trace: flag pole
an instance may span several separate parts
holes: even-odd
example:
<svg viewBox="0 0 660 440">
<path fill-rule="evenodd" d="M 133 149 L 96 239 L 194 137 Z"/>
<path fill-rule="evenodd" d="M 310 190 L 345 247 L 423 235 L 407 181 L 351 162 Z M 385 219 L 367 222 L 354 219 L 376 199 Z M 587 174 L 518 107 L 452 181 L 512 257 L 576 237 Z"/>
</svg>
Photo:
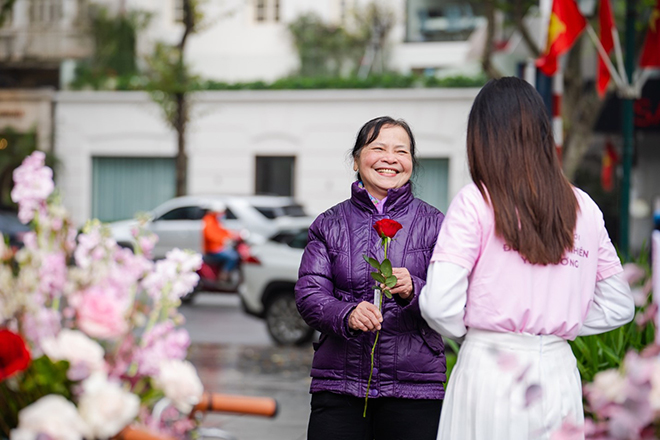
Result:
<svg viewBox="0 0 660 440">
<path fill-rule="evenodd" d="M 620 91 L 624 91 L 628 86 L 628 82 L 624 83 L 624 82 L 612 63 L 609 56 L 603 47 L 592 26 L 587 22 L 586 28 L 588 33 L 594 44 L 600 56 L 604 62 L 607 68 L 615 82 Z"/>
<path fill-rule="evenodd" d="M 614 43 L 615 57 L 617 61 L 618 71 L 621 78 L 625 77 L 626 73 L 623 57 L 620 39 L 616 26 L 611 28 Z"/>
</svg>

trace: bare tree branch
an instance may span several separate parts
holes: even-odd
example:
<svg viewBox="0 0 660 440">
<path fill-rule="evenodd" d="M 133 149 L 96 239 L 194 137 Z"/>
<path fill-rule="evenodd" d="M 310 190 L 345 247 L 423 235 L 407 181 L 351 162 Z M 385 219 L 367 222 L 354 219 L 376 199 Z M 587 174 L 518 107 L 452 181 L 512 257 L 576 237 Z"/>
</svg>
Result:
<svg viewBox="0 0 660 440">
<path fill-rule="evenodd" d="M 534 58 L 540 57 L 541 51 L 532 37 L 524 22 L 524 18 L 526 14 L 529 9 L 529 4 L 526 8 L 522 0 L 514 0 L 514 21 L 516 28 L 520 33 L 524 41 L 531 52 Z"/>
</svg>

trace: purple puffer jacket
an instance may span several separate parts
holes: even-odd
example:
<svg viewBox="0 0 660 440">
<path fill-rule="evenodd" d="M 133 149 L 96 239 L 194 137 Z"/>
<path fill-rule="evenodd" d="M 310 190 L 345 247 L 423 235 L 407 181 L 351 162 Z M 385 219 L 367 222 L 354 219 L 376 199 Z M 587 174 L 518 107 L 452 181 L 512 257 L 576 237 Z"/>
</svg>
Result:
<svg viewBox="0 0 660 440">
<path fill-rule="evenodd" d="M 303 255 L 295 291 L 298 309 L 306 322 L 322 333 L 318 343 L 314 344 L 315 352 L 311 372 L 312 380 L 310 392 L 328 391 L 360 397 L 365 397 L 370 370 L 370 354 L 376 333 L 350 330 L 347 324 L 349 313 L 362 301 L 374 302 L 374 282 L 370 275 L 373 270 L 363 258 L 365 254 L 382 262 L 383 252 L 380 238 L 372 225 L 378 220 L 388 218 L 398 221 L 404 227 L 396 235 L 388 248 L 388 257 L 394 267 L 405 267 L 410 272 L 414 286 L 414 294 L 411 300 L 403 300 L 397 295 L 392 299 L 383 298 L 383 322 L 374 357 L 374 369 L 369 395 L 373 397 L 390 397 L 420 399 L 440 399 L 444 397 L 443 383 L 446 379 L 446 365 L 442 338 L 426 324 L 420 314 L 418 296 L 425 284 L 428 265 L 444 215 L 434 207 L 414 197 L 409 183 L 398 189 L 389 190 L 383 214 L 378 213 L 367 192 L 355 182 L 352 186 L 352 197 L 321 214 L 310 227 L 309 240 Z"/>
</svg>

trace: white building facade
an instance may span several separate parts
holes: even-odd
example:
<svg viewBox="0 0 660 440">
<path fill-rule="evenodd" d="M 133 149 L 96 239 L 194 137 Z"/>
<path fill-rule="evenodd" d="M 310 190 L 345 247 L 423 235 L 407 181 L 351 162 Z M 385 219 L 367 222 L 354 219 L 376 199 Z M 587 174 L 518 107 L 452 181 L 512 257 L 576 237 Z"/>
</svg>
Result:
<svg viewBox="0 0 660 440">
<path fill-rule="evenodd" d="M 341 25 L 349 21 L 354 11 L 365 6 L 374 0 L 220 0 L 203 3 L 204 29 L 190 36 L 186 50 L 186 58 L 193 71 L 204 78 L 230 82 L 247 81 L 271 81 L 294 73 L 298 67 L 298 56 L 287 26 L 303 13 L 313 13 L 329 24 Z M 378 0 L 379 6 L 390 11 L 395 16 L 387 47 L 388 68 L 404 73 L 448 69 L 463 69 L 478 62 L 474 48 L 481 40 L 481 33 L 471 31 L 485 27 L 484 18 L 477 16 L 468 3 L 445 0 Z M 142 55 L 150 53 L 155 42 L 162 41 L 174 44 L 179 41 L 182 31 L 182 0 L 92 0 L 107 5 L 114 13 L 122 9 L 147 11 L 151 16 L 147 29 L 141 31 L 138 46 Z"/>
<path fill-rule="evenodd" d="M 423 169 L 416 183 L 416 191 L 423 198 L 444 210 L 455 193 L 470 180 L 466 163 L 465 140 L 468 113 L 478 89 L 411 89 L 407 90 L 293 91 L 254 91 L 204 92 L 194 97 L 193 117 L 188 136 L 188 186 L 190 194 L 254 194 L 260 185 L 258 168 L 274 158 L 284 160 L 290 167 L 273 169 L 282 173 L 290 170 L 291 194 L 314 215 L 349 197 L 354 174 L 349 153 L 359 129 L 369 119 L 384 115 L 405 119 L 412 127 Z M 58 185 L 64 195 L 64 202 L 78 225 L 97 214 L 95 203 L 115 203 L 122 207 L 132 199 L 147 194 L 139 210 L 151 210 L 157 203 L 174 195 L 172 185 L 168 193 L 152 193 L 160 177 L 146 178 L 151 169 L 160 167 L 157 176 L 173 172 L 173 164 L 155 164 L 157 160 L 173 160 L 176 150 L 175 135 L 165 124 L 158 108 L 145 93 L 137 92 L 61 92 L 56 95 L 55 118 L 55 153 L 63 165 L 57 172 Z M 136 165 L 145 181 L 137 180 L 126 171 Z M 129 160 L 142 161 L 137 165 Z M 111 176 L 99 179 L 99 175 Z"/>
</svg>

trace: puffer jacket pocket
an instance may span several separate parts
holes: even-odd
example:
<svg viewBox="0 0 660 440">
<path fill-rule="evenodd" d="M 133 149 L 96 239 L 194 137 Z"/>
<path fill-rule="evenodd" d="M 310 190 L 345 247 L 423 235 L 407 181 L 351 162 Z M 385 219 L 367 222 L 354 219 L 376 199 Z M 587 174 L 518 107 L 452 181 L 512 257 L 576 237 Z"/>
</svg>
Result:
<svg viewBox="0 0 660 440">
<path fill-rule="evenodd" d="M 400 335 L 397 339 L 397 347 L 396 370 L 397 379 L 402 382 L 444 382 L 446 379 L 446 364 L 443 349 L 443 344 L 440 335 L 427 329 L 422 329 L 419 331 Z"/>
<path fill-rule="evenodd" d="M 332 335 L 322 334 L 319 339 L 319 342 L 314 344 L 315 353 L 312 361 L 311 376 L 317 378 L 343 379 L 344 375 L 347 344 L 342 338 Z"/>
</svg>

